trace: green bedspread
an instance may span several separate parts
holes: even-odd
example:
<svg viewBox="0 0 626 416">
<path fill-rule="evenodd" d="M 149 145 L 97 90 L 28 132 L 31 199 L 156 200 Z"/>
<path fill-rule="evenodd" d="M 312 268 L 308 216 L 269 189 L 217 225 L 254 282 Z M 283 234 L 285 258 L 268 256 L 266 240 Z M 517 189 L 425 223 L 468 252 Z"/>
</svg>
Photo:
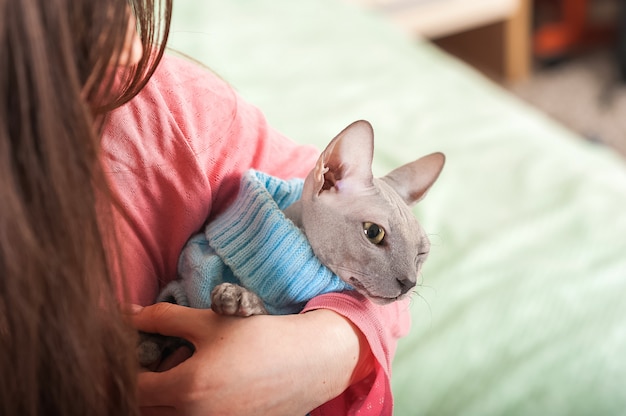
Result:
<svg viewBox="0 0 626 416">
<path fill-rule="evenodd" d="M 176 0 L 170 46 L 205 63 L 231 83 L 248 100 L 262 108 L 272 125 L 296 140 L 323 146 L 348 123 L 363 118 L 373 123 L 376 133 L 375 173 L 382 174 L 400 164 L 439 149 L 447 155 L 447 164 L 439 181 L 414 211 L 431 237 L 433 246 L 421 279 L 422 284 L 412 302 L 413 327 L 410 335 L 401 341 L 392 372 L 397 415 L 626 415 L 626 246 L 626 166 L 623 159 L 607 149 L 588 144 L 426 42 L 411 41 L 380 18 L 337 0 L 294 1 L 246 0 L 206 1 Z"/>
</svg>

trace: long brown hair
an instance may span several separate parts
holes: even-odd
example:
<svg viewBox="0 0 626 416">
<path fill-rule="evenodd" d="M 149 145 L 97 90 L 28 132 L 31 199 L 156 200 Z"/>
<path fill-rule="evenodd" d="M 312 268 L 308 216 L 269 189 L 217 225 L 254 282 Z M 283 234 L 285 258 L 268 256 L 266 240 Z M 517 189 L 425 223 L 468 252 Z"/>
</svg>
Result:
<svg viewBox="0 0 626 416">
<path fill-rule="evenodd" d="M 137 414 L 133 333 L 120 311 L 117 284 L 110 271 L 113 259 L 105 248 L 112 239 L 106 218 L 95 202 L 108 193 L 98 161 L 98 121 L 104 113 L 131 99 L 145 84 L 161 58 L 169 27 L 172 0 L 0 0 L 0 415 L 118 415 Z M 144 45 L 144 53 L 140 62 L 127 72 L 120 87 L 113 89 L 113 70 L 123 45 L 132 12 L 137 17 L 137 28 Z"/>
</svg>

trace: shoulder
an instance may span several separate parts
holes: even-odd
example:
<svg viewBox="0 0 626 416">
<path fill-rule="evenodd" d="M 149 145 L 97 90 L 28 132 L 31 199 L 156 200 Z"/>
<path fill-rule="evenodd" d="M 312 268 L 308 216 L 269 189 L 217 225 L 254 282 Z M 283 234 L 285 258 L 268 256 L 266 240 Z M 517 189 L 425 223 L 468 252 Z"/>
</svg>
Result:
<svg viewBox="0 0 626 416">
<path fill-rule="evenodd" d="M 183 139 L 192 148 L 201 138 L 203 143 L 209 143 L 212 138 L 218 139 L 228 127 L 236 111 L 238 98 L 231 86 L 207 68 L 189 59 L 166 54 L 150 80 L 138 95 L 128 103 L 111 114 L 107 128 L 129 128 L 135 127 L 141 130 L 137 132 L 144 136 L 155 135 L 162 139 Z"/>
<path fill-rule="evenodd" d="M 208 67 L 199 62 L 187 57 L 179 56 L 172 54 L 165 54 L 162 59 L 158 67 L 143 92 L 148 91 L 156 91 L 163 96 L 176 98 L 182 96 L 196 97 L 201 100 L 206 100 L 203 94 L 211 93 L 222 98 L 226 98 L 235 99 L 235 94 L 233 88 L 224 80 L 215 73 Z"/>
<path fill-rule="evenodd" d="M 202 110 L 210 110 L 212 114 L 223 112 L 227 114 L 236 106 L 237 96 L 234 90 L 229 84 L 208 68 L 190 58 L 180 57 L 174 55 L 166 54 L 149 82 L 139 96 L 167 105 L 170 110 L 181 112 L 183 116 L 189 108 L 193 113 Z M 194 114 L 185 114 L 191 116 Z"/>
<path fill-rule="evenodd" d="M 218 155 L 227 138 L 231 138 L 233 121 L 238 115 L 239 99 L 231 86 L 207 68 L 189 59 L 166 54 L 150 80 L 138 95 L 129 102 L 109 114 L 103 130 L 103 148 L 105 155 L 110 152 L 119 170 L 171 165 L 175 169 L 186 163 L 196 167 L 199 173 L 208 174 L 204 161 L 197 161 L 198 156 L 210 149 Z"/>
</svg>

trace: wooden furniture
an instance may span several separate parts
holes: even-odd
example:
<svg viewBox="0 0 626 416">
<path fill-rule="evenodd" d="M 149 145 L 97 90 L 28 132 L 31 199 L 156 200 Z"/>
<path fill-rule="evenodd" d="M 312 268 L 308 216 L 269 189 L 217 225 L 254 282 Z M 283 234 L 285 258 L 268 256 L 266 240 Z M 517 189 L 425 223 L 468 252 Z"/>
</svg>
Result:
<svg viewBox="0 0 626 416">
<path fill-rule="evenodd" d="M 489 75 L 502 78 L 508 81 L 514 81 L 526 78 L 530 74 L 531 62 L 531 47 L 530 40 L 532 0 L 349 0 L 379 11 L 409 33 L 425 37 L 432 40 L 448 52 L 458 56 Z"/>
</svg>

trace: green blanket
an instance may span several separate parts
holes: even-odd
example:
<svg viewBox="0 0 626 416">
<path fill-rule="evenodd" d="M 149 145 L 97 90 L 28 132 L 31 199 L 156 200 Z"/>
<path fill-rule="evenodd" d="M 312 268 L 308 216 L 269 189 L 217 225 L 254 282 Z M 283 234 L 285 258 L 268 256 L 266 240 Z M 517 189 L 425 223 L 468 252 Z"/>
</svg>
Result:
<svg viewBox="0 0 626 416">
<path fill-rule="evenodd" d="M 617 415 L 626 413 L 626 277 L 626 168 L 623 160 L 611 151 L 585 142 L 428 43 L 409 39 L 380 18 L 337 0 L 295 1 L 246 0 L 208 1 L 176 0 L 170 46 L 207 64 L 265 112 L 271 124 L 294 139 L 323 147 L 333 136 L 352 121 L 363 118 L 371 122 L 376 130 L 375 173 L 379 174 L 432 151 L 444 151 L 448 162 L 438 182 L 415 212 L 434 244 L 412 303 L 413 329 L 401 342 L 394 364 L 392 381 L 398 415 Z"/>
</svg>

